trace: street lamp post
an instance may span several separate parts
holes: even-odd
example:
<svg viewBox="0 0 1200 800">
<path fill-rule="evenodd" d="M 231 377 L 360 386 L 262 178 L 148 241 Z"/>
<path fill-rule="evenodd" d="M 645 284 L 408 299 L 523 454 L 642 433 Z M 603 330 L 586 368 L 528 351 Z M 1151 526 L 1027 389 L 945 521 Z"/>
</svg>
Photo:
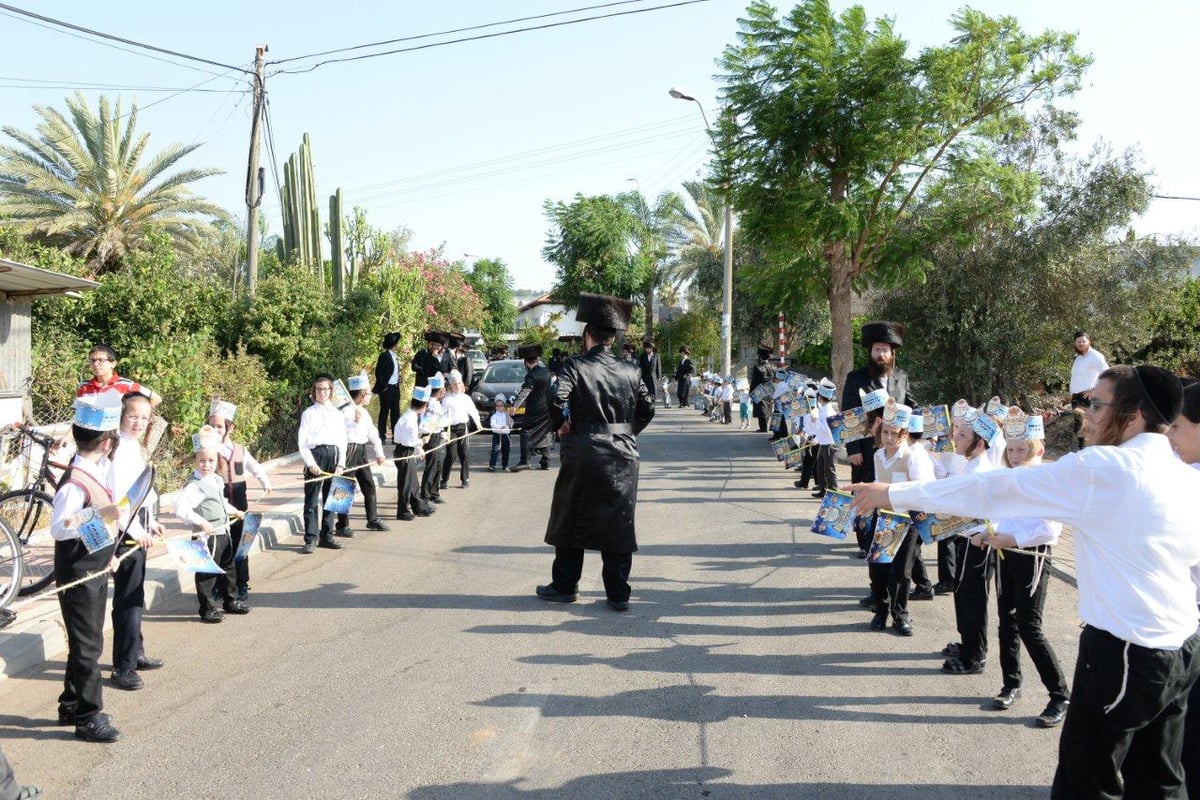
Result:
<svg viewBox="0 0 1200 800">
<path fill-rule="evenodd" d="M 724 253 L 723 292 L 721 326 L 722 354 L 722 374 L 727 376 L 732 373 L 731 351 L 732 337 L 732 289 L 733 277 L 732 206 L 729 195 L 729 187 L 726 183 L 724 202 Z M 700 101 L 678 89 L 673 87 L 668 91 L 672 98 L 697 103 L 707 130 L 712 131 L 703 106 Z"/>
</svg>

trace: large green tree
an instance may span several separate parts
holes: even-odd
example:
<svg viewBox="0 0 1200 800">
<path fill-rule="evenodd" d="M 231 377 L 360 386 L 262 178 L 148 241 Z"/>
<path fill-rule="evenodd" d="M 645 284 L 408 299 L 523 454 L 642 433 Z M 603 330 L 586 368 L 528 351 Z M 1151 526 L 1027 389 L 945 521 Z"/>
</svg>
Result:
<svg viewBox="0 0 1200 800">
<path fill-rule="evenodd" d="M 683 200 L 678 193 L 670 191 L 661 193 L 652 204 L 640 191 L 622 193 L 619 198 L 633 215 L 637 223 L 633 232 L 632 243 L 633 257 L 641 262 L 644 279 L 643 295 L 644 321 L 644 330 L 648 333 L 653 331 L 654 323 L 653 311 L 656 291 L 670 279 L 673 253 L 682 240 L 680 234 L 686 211 Z"/>
<path fill-rule="evenodd" d="M 580 292 L 593 292 L 631 298 L 643 291 L 648 277 L 646 262 L 639 256 L 635 245 L 640 223 L 636 214 L 620 198 L 606 195 L 587 196 L 578 193 L 570 204 L 546 200 L 544 207 L 545 214 L 552 226 L 547 235 L 543 256 L 556 266 L 556 278 L 552 293 L 555 299 L 569 306 L 575 303 Z"/>
<path fill-rule="evenodd" d="M 727 47 L 721 59 L 724 109 L 716 127 L 718 181 L 729 184 L 745 235 L 762 249 L 763 259 L 747 276 L 764 302 L 784 308 L 802 303 L 802 296 L 824 295 L 830 308 L 834 380 L 842 381 L 852 365 L 851 301 L 853 291 L 874 284 L 891 285 L 921 276 L 926 248 L 967 227 L 963 222 L 997 207 L 1020 209 L 1030 202 L 1037 182 L 1018 165 L 1001 163 L 994 157 L 995 144 L 1027 127 L 1026 110 L 1033 103 L 1045 108 L 1077 89 L 1089 59 L 1076 53 L 1072 35 L 1049 31 L 1028 36 L 1011 16 L 994 18 L 968 8 L 953 16 L 954 38 L 944 46 L 926 48 L 914 58 L 887 18 L 870 23 L 861 5 L 835 16 L 827 0 L 806 0 L 782 18 L 767 2 L 756 0 L 748 8 L 736 43 Z M 931 175 L 955 174 L 959 186 L 972 185 L 971 201 L 947 205 L 943 214 L 925 190 Z M 907 224 L 916 203 L 924 201 L 933 206 L 919 226 Z"/>
<path fill-rule="evenodd" d="M 66 99 L 67 114 L 53 108 L 34 106 L 42 121 L 33 134 L 6 125 L 2 130 L 19 145 L 0 145 L 0 212 L 24 233 L 86 260 L 97 273 L 114 269 L 126 254 L 145 242 L 147 231 L 156 228 L 168 233 L 175 248 L 189 252 L 213 232 L 208 219 L 224 217 L 223 209 L 193 194 L 188 184 L 222 171 L 208 168 L 172 169 L 201 144 L 173 144 L 151 157 L 146 152 L 150 134 L 136 132 L 137 105 L 124 115 L 119 98 L 115 106 L 103 95 L 95 112 L 80 93 Z"/>
<path fill-rule="evenodd" d="M 487 343 L 502 343 L 514 329 L 517 313 L 513 292 L 513 280 L 503 260 L 483 258 L 477 260 L 466 275 L 466 279 L 483 302 L 485 310 L 485 318 L 481 331 Z"/>
</svg>

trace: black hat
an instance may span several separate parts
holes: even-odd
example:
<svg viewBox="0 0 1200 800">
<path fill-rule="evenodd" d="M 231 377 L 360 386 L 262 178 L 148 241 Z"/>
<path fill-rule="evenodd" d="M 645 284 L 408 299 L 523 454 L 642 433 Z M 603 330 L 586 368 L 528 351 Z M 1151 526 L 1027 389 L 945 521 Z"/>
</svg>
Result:
<svg viewBox="0 0 1200 800">
<path fill-rule="evenodd" d="M 401 334 L 397 332 L 386 333 L 382 343 L 382 349 L 389 350 L 398 344 L 401 338 Z"/>
<path fill-rule="evenodd" d="M 761 345 L 757 347 L 758 357 L 761 359 L 766 359 L 770 357 L 773 352 L 773 348 L 769 346 Z"/>
<path fill-rule="evenodd" d="M 558 337 L 557 341 L 563 343 L 577 343 L 583 341 L 583 337 L 579 335 L 563 335 Z"/>
<path fill-rule="evenodd" d="M 582 322 L 616 330 L 627 330 L 633 306 L 631 301 L 612 296 L 589 293 L 580 293 L 576 321 Z"/>
<path fill-rule="evenodd" d="M 530 360 L 540 358 L 543 353 L 543 346 L 539 344 L 520 345 L 517 349 L 517 353 L 518 357 L 524 360 Z"/>
<path fill-rule="evenodd" d="M 432 331 L 426 331 L 424 335 L 424 341 L 431 343 L 439 343 L 443 345 L 447 344 L 447 339 L 446 335 L 440 332 L 430 330 Z"/>
<path fill-rule="evenodd" d="M 465 341 L 465 337 L 462 333 L 450 332 L 443 334 L 446 336 L 448 345 L 456 348 L 460 346 Z"/>
<path fill-rule="evenodd" d="M 1172 424 L 1181 412 L 1183 401 L 1183 386 L 1180 378 L 1168 370 L 1154 366 L 1135 366 L 1132 371 L 1135 379 L 1144 395 L 1166 425 Z M 1155 420 L 1146 420 L 1153 425 Z"/>
<path fill-rule="evenodd" d="M 656 350 L 655 342 L 651 339 L 647 339 L 642 342 L 643 348 L 648 347 L 652 350 Z"/>
<path fill-rule="evenodd" d="M 863 347 L 869 349 L 876 343 L 886 343 L 898 348 L 904 346 L 903 338 L 905 331 L 905 324 L 888 321 L 878 321 L 864 324 L 861 329 L 861 342 Z"/>
<path fill-rule="evenodd" d="M 685 345 L 681 345 L 679 349 L 679 353 L 683 355 L 690 355 L 690 348 Z"/>
</svg>

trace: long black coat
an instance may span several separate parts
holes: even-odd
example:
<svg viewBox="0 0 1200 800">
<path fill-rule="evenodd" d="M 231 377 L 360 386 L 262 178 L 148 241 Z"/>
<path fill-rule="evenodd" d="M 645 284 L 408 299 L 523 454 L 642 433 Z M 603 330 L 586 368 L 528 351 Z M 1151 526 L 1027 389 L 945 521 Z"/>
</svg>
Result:
<svg viewBox="0 0 1200 800">
<path fill-rule="evenodd" d="M 414 373 L 416 386 L 426 386 L 430 377 L 442 371 L 440 358 L 435 356 L 426 348 L 417 352 L 412 359 L 411 366 Z"/>
<path fill-rule="evenodd" d="M 529 370 L 513 404 L 514 409 L 524 406 L 525 411 L 519 422 L 519 428 L 527 432 L 528 440 L 528 447 L 532 449 L 549 447 L 553 430 L 549 408 L 549 390 L 551 375 L 546 367 L 539 363 Z"/>
<path fill-rule="evenodd" d="M 775 367 L 766 360 L 760 360 L 751 371 L 750 375 L 749 388 L 751 392 L 760 385 L 765 383 L 769 384 L 774 382 L 776 372 Z M 769 398 L 767 400 L 756 402 L 754 406 L 754 418 L 764 420 L 769 420 L 773 406 L 773 399 Z"/>
<path fill-rule="evenodd" d="M 638 358 L 638 363 L 642 378 L 650 395 L 655 397 L 662 381 L 662 368 L 660 359 L 657 353 L 647 354 L 643 352 Z"/>
<path fill-rule="evenodd" d="M 655 409 L 636 364 L 620 360 L 600 345 L 583 355 L 569 358 L 563 366 L 550 409 L 554 424 L 560 426 L 568 406 L 572 431 L 561 438 L 561 467 L 555 485 L 545 543 L 552 545 L 630 554 L 637 550 L 634 518 L 637 496 L 639 461 L 636 437 L 652 420 Z M 629 432 L 592 432 L 588 427 L 597 424 L 628 424 Z"/>
</svg>

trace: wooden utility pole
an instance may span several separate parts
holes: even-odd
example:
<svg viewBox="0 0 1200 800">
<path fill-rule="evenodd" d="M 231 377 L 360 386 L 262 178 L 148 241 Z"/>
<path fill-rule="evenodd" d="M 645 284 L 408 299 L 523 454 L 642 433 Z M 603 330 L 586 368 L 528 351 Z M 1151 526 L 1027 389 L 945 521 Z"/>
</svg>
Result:
<svg viewBox="0 0 1200 800">
<path fill-rule="evenodd" d="M 269 47 L 265 44 L 256 46 L 253 113 L 246 185 L 247 225 L 247 259 L 246 288 L 249 295 L 255 294 L 258 272 L 259 234 L 258 214 L 263 192 L 263 171 L 259 164 L 261 132 L 264 115 L 265 89 L 264 79 L 265 55 Z"/>
</svg>

